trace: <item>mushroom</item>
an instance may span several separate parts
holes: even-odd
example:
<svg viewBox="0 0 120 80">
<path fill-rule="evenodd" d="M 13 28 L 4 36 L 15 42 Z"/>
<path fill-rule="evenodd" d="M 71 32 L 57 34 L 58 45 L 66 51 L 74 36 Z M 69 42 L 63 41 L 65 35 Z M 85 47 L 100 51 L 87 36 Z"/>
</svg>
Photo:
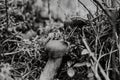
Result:
<svg viewBox="0 0 120 80">
<path fill-rule="evenodd" d="M 55 75 L 56 75 L 56 73 L 61 64 L 62 60 L 63 57 L 68 50 L 68 44 L 66 42 L 58 40 L 52 40 L 48 42 L 45 47 L 48 53 L 48 55 L 49 57 L 47 62 L 43 70 L 43 72 L 42 72 L 39 80 L 53 80 Z"/>
</svg>

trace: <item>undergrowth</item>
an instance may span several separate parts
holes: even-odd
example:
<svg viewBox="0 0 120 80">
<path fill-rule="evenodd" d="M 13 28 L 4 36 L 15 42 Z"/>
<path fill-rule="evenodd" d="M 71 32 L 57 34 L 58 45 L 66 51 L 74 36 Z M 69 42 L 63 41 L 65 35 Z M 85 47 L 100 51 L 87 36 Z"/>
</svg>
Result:
<svg viewBox="0 0 120 80">
<path fill-rule="evenodd" d="M 17 0 L 19 1 L 13 0 L 1 0 L 0 3 L 0 80 L 13 80 L 38 80 L 40 76 L 42 70 L 45 65 L 48 58 L 47 52 L 45 51 L 44 46 L 49 40 L 63 40 L 69 43 L 69 52 L 65 55 L 62 66 L 61 67 L 57 74 L 55 79 L 58 80 L 109 80 L 113 80 L 116 78 L 120 79 L 120 62 L 118 42 L 115 41 L 113 30 L 109 16 L 106 15 L 102 9 L 98 8 L 97 12 L 96 10 L 95 18 L 93 18 L 89 13 L 88 16 L 88 20 L 81 22 L 81 18 L 76 18 L 71 22 L 65 22 L 65 23 L 53 20 L 54 21 L 44 19 L 43 20 L 39 14 L 39 9 L 35 6 L 34 5 L 34 0 L 33 1 Z M 119 35 L 119 16 L 117 19 L 117 25 L 118 25 L 116 33 Z M 114 77 L 111 76 L 114 74 Z"/>
</svg>

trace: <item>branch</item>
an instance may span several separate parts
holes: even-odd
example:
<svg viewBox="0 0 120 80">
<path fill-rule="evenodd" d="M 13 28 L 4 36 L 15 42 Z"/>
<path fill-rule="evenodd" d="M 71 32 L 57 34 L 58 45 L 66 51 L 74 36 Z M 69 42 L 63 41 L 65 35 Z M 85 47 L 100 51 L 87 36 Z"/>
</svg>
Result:
<svg viewBox="0 0 120 80">
<path fill-rule="evenodd" d="M 89 13 L 92 17 L 93 18 L 95 17 L 93 15 L 88 8 L 79 0 L 78 1 L 81 5 L 82 3 L 82 5 Z"/>
<path fill-rule="evenodd" d="M 95 62 L 97 62 L 97 60 L 95 56 L 94 55 L 94 54 L 90 49 L 84 36 L 82 39 L 82 40 L 85 46 L 89 52 L 91 57 L 92 57 Z M 102 67 L 101 66 L 99 63 L 98 66 L 102 74 L 106 80 L 111 80 L 109 78 Z"/>
</svg>

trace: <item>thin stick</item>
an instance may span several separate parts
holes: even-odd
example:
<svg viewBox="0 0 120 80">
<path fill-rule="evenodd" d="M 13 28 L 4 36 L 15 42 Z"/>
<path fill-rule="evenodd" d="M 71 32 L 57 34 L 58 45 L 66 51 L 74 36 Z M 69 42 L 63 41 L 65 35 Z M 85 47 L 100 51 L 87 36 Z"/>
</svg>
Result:
<svg viewBox="0 0 120 80">
<path fill-rule="evenodd" d="M 93 18 L 95 17 L 93 15 L 88 8 L 79 0 L 78 1 L 81 5 L 82 3 L 82 5 L 89 13 L 92 17 Z"/>
<path fill-rule="evenodd" d="M 97 62 L 97 60 L 95 56 L 94 55 L 94 54 L 90 49 L 84 36 L 82 39 L 82 40 L 84 44 L 88 50 L 90 54 L 90 56 L 95 60 L 93 61 Z M 109 78 L 104 71 L 104 69 L 102 68 L 100 64 L 98 64 L 98 66 L 102 74 L 106 80 L 111 80 Z"/>
<path fill-rule="evenodd" d="M 8 4 L 7 6 L 8 1 L 6 0 L 5 0 L 6 12 L 6 25 L 7 23 L 6 28 L 8 28 L 8 21 L 9 23 L 8 19 L 9 21 L 8 16 Z"/>
</svg>

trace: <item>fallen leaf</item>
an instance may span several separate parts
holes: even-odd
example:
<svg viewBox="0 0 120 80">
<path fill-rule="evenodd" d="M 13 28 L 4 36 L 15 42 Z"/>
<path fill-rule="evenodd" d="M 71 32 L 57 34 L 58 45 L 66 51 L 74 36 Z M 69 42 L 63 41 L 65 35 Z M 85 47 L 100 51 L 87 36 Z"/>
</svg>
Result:
<svg viewBox="0 0 120 80">
<path fill-rule="evenodd" d="M 67 71 L 67 73 L 69 77 L 73 77 L 75 74 L 75 70 L 73 68 L 69 68 Z"/>
<path fill-rule="evenodd" d="M 83 49 L 83 52 L 82 50 L 81 55 L 84 55 L 89 54 L 88 50 L 87 49 Z"/>
</svg>

